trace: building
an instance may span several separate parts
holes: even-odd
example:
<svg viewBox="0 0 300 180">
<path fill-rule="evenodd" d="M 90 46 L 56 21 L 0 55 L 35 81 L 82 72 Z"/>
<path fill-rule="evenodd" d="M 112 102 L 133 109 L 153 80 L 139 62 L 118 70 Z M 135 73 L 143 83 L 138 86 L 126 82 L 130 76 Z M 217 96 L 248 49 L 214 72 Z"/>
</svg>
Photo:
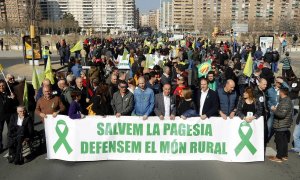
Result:
<svg viewBox="0 0 300 180">
<path fill-rule="evenodd" d="M 149 14 L 142 14 L 140 17 L 140 26 L 143 27 L 150 27 L 150 23 Z"/>
<path fill-rule="evenodd" d="M 174 31 L 177 32 L 192 32 L 195 30 L 194 21 L 194 5 L 193 1 L 195 0 L 173 0 L 173 20 L 172 24 L 174 25 Z"/>
<path fill-rule="evenodd" d="M 135 20 L 135 0 L 72 0 L 41 0 L 41 6 L 43 19 L 48 19 L 54 21 L 58 20 L 62 17 L 64 13 L 70 13 L 74 16 L 76 21 L 78 21 L 80 27 L 82 27 L 84 31 L 92 29 L 96 32 L 112 30 L 118 30 L 129 31 L 134 30 Z"/>
<path fill-rule="evenodd" d="M 160 3 L 160 25 L 159 29 L 164 33 L 171 32 L 174 30 L 173 23 L 173 19 L 172 21 L 173 15 L 173 5 L 172 0 L 162 0 Z"/>
<path fill-rule="evenodd" d="M 140 13 L 139 8 L 136 8 L 134 18 L 135 18 L 134 23 L 134 27 L 135 29 L 139 29 L 140 25 Z"/>
<path fill-rule="evenodd" d="M 4 0 L 0 0 L 0 23 L 4 24 L 7 20 L 6 11 L 5 1 Z"/>
<path fill-rule="evenodd" d="M 158 30 L 160 25 L 159 26 L 160 20 L 160 13 L 159 9 L 155 10 L 150 10 L 149 13 L 149 26 L 154 30 Z"/>
<path fill-rule="evenodd" d="M 235 24 L 248 24 L 250 32 L 273 32 L 284 31 L 295 32 L 300 30 L 300 10 L 300 0 L 213 0 L 215 1 L 207 0 L 194 0 L 195 14 L 195 30 L 206 33 L 211 33 L 214 27 L 219 27 L 222 31 L 227 31 Z"/>
</svg>

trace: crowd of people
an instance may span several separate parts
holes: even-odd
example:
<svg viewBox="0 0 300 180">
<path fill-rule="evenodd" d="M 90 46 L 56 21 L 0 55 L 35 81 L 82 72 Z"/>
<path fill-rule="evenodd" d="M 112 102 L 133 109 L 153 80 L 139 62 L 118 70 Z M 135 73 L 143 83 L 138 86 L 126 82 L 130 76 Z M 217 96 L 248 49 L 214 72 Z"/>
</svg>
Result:
<svg viewBox="0 0 300 180">
<path fill-rule="evenodd" d="M 68 115 L 71 119 L 79 120 L 88 115 L 109 116 L 140 116 L 143 120 L 147 120 L 149 116 L 156 116 L 162 120 L 174 120 L 177 115 L 184 121 L 191 117 L 198 117 L 204 121 L 212 117 L 222 117 L 225 121 L 238 117 L 249 123 L 263 116 L 264 121 L 265 147 L 275 133 L 277 155 L 269 159 L 276 162 L 288 161 L 288 144 L 291 137 L 290 129 L 293 123 L 297 123 L 293 134 L 294 144 L 293 151 L 300 153 L 300 117 L 294 107 L 298 101 L 300 88 L 300 82 L 294 73 L 291 64 L 292 59 L 287 51 L 283 57 L 276 51 L 270 49 L 264 54 L 259 47 L 247 43 L 239 45 L 236 41 L 232 42 L 211 43 L 208 39 L 196 39 L 192 37 L 185 37 L 185 44 L 174 41 L 167 41 L 162 38 L 162 43 L 153 38 L 127 37 L 128 38 L 106 39 L 91 38 L 85 40 L 83 49 L 75 52 L 75 56 L 71 56 L 70 50 L 63 39 L 57 46 L 61 59 L 61 65 L 68 64 L 67 72 L 56 72 L 54 85 L 49 79 L 44 79 L 40 88 L 35 92 L 32 85 L 28 84 L 28 107 L 24 107 L 23 97 L 25 78 L 20 78 L 15 82 L 13 75 L 8 74 L 5 80 L 0 80 L 0 113 L 1 149 L 3 148 L 2 141 L 3 126 L 5 122 L 9 125 L 8 142 L 10 158 L 8 162 L 23 163 L 21 147 L 23 143 L 29 141 L 33 135 L 33 119 L 35 113 L 43 123 L 47 115 Z M 147 67 L 145 54 L 153 54 L 165 56 L 164 62 L 151 68 Z M 118 69 L 118 56 L 122 56 L 126 50 L 129 54 L 129 70 Z M 244 73 L 245 65 L 250 55 L 253 60 L 253 74 L 249 77 Z M 205 75 L 199 75 L 199 66 L 206 61 L 211 63 L 209 72 Z M 278 70 L 278 63 L 283 63 L 282 76 L 274 77 Z M 82 65 L 90 66 L 90 69 L 83 69 Z M 8 85 L 12 91 L 8 91 Z"/>
</svg>

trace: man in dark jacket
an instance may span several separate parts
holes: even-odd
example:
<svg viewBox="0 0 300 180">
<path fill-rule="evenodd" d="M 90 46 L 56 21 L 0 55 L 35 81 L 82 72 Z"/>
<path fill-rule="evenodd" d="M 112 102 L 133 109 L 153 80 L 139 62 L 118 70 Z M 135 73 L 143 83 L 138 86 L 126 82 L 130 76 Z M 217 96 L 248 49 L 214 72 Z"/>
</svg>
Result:
<svg viewBox="0 0 300 180">
<path fill-rule="evenodd" d="M 134 106 L 134 98 L 132 93 L 128 91 L 128 86 L 126 82 L 124 81 L 120 81 L 118 85 L 119 91 L 115 92 L 113 95 L 113 97 L 111 103 L 112 108 L 114 112 L 114 115 L 116 115 L 116 117 L 125 116 L 130 116 Z"/>
<path fill-rule="evenodd" d="M 4 126 L 5 121 L 8 127 L 9 124 L 10 117 L 11 115 L 11 111 L 14 109 L 11 107 L 15 107 L 15 105 L 17 102 L 15 99 L 14 93 L 9 95 L 6 93 L 6 84 L 4 80 L 0 80 L 0 152 L 2 152 L 3 148 L 2 139 L 2 135 L 4 127 Z"/>
<path fill-rule="evenodd" d="M 222 88 L 218 89 L 217 94 L 218 92 L 219 102 L 219 113 L 221 117 L 226 121 L 228 116 L 231 119 L 233 119 L 235 115 L 237 110 L 237 106 L 238 98 L 236 91 L 234 90 L 235 86 L 235 82 L 233 80 L 229 79 L 229 81 L 228 79 L 224 88 Z"/>
<path fill-rule="evenodd" d="M 284 160 L 288 160 L 288 145 L 290 132 L 289 129 L 291 127 L 292 121 L 292 111 L 293 107 L 291 99 L 288 96 L 289 90 L 286 88 L 281 88 L 280 91 L 280 98 L 281 98 L 277 107 L 273 106 L 272 107 L 271 109 L 274 113 L 274 121 L 273 126 L 275 133 L 275 141 L 276 145 L 277 153 L 276 157 L 274 157 L 268 158 L 272 161 L 277 162 L 281 162 Z"/>
<path fill-rule="evenodd" d="M 267 88 L 267 84 L 268 84 L 267 80 L 263 78 L 262 77 L 259 81 L 258 85 L 254 90 L 254 96 L 256 100 L 256 101 L 260 102 L 262 115 L 264 118 L 264 135 L 265 149 L 268 139 L 268 128 L 267 123 L 268 117 L 267 119 L 268 112 L 267 103 L 266 94 L 265 92 Z"/>
<path fill-rule="evenodd" d="M 10 119 L 9 129 L 8 136 L 9 158 L 8 157 L 9 163 L 15 162 L 13 163 L 17 164 L 23 164 L 24 162 L 22 154 L 23 142 L 28 142 L 33 136 L 33 122 L 29 115 L 28 117 L 26 114 L 26 111 L 24 106 L 18 106 L 17 109 L 17 114 L 12 115 Z"/>
<path fill-rule="evenodd" d="M 213 116 L 218 116 L 218 105 L 219 107 L 218 97 L 216 92 L 210 89 L 209 89 L 208 85 L 209 81 L 206 79 L 201 79 L 200 84 L 200 88 L 196 94 L 195 102 L 196 108 L 197 113 L 199 114 L 201 119 L 204 120 Z"/>
<path fill-rule="evenodd" d="M 171 79 L 172 81 L 171 76 L 171 72 L 170 67 L 166 66 L 165 66 L 163 70 L 164 71 L 161 77 L 161 83 L 163 87 L 165 84 L 171 84 Z"/>
</svg>

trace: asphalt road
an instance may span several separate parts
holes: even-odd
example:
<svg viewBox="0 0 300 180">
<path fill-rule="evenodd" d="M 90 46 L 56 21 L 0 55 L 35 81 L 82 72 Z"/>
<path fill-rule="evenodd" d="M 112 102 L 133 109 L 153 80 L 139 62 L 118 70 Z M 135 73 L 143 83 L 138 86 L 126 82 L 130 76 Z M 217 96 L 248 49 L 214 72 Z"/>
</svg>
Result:
<svg viewBox="0 0 300 180">
<path fill-rule="evenodd" d="M 67 162 L 56 160 L 47 160 L 45 153 L 36 157 L 31 161 L 21 166 L 16 166 L 12 164 L 8 164 L 7 159 L 2 157 L 8 152 L 6 151 L 0 154 L 0 180 L 14 180 L 24 178 L 31 180 L 50 180 L 54 179 L 59 180 L 90 179 L 113 180 L 111 179 L 137 180 L 145 179 L 158 180 L 179 180 L 198 179 L 221 180 L 219 179 L 230 180 L 240 179 L 247 180 L 260 180 L 264 179 L 281 180 L 300 180 L 300 158 L 298 154 L 290 153 L 288 161 L 281 164 L 274 163 L 268 160 L 264 162 L 248 163 L 226 163 L 215 161 L 112 161 L 90 162 Z M 0 63 L 7 67 L 22 63 L 22 58 L 20 61 L 19 57 L 2 57 L 0 52 Z M 35 129 L 42 129 L 44 125 L 36 125 Z M 300 59 L 293 65 L 300 66 Z M 272 142 L 268 145 L 274 149 L 274 142 Z"/>
</svg>

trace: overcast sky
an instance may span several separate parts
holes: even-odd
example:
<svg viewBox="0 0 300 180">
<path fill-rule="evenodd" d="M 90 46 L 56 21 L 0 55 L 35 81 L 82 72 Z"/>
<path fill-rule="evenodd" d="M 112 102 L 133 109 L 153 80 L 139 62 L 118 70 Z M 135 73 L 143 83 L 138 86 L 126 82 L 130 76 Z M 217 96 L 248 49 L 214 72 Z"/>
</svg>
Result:
<svg viewBox="0 0 300 180">
<path fill-rule="evenodd" d="M 159 8 L 160 0 L 136 0 L 136 4 L 139 9 L 140 7 L 140 12 L 142 12 L 143 13 L 148 11 L 152 9 L 157 9 Z"/>
</svg>

